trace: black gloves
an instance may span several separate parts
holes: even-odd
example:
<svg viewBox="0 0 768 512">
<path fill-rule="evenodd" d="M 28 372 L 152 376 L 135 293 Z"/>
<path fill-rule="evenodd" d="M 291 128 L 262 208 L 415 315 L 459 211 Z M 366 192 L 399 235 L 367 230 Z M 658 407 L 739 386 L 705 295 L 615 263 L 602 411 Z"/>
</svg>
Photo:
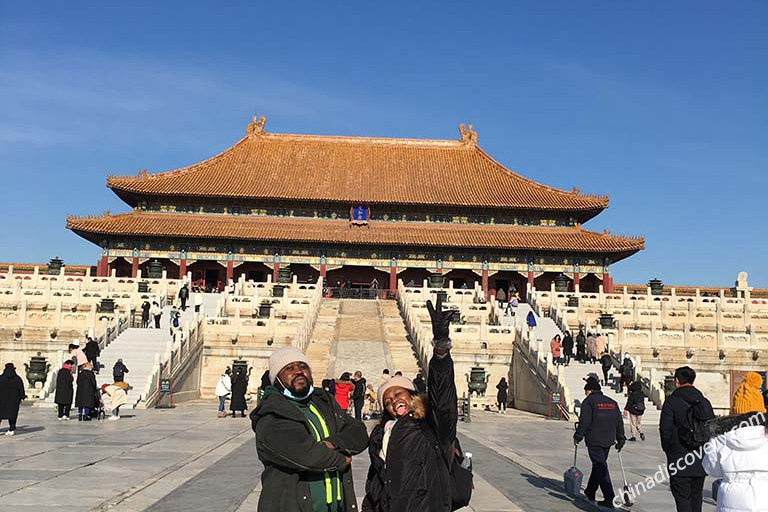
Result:
<svg viewBox="0 0 768 512">
<path fill-rule="evenodd" d="M 619 452 L 620 452 L 624 446 L 626 442 L 626 440 L 625 438 L 621 438 L 616 441 L 615 447 L 618 453 Z"/>
<path fill-rule="evenodd" d="M 582 435 L 577 432 L 573 436 L 574 444 L 577 445 L 583 440 L 583 435 Z"/>
</svg>

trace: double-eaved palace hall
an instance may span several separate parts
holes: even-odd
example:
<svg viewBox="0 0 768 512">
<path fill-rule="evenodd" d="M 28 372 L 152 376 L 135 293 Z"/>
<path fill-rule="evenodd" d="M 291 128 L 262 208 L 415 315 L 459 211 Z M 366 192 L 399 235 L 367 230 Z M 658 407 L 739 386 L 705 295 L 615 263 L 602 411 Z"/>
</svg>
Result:
<svg viewBox="0 0 768 512">
<path fill-rule="evenodd" d="M 107 186 L 133 209 L 129 213 L 67 218 L 67 227 L 102 248 L 97 274 L 127 276 L 163 267 L 171 278 L 191 273 L 193 285 L 216 290 L 240 276 L 257 281 L 276 280 L 280 270 L 288 267 L 301 283 L 323 276 L 329 287 L 368 287 L 375 282 L 382 289 L 394 290 L 398 279 L 420 285 L 426 277 L 439 273 L 459 286 L 477 281 L 488 291 L 515 288 L 524 294 L 527 282 L 541 289 L 553 282 L 593 292 L 602 283 L 606 291 L 611 291 L 610 265 L 644 248 L 644 240 L 590 231 L 581 226 L 606 208 L 609 198 L 550 188 L 512 172 L 479 147 L 472 126 L 460 126 L 459 140 L 441 140 L 278 134 L 265 131 L 265 117 L 255 118 L 247 125 L 246 136 L 231 147 L 203 162 L 169 172 L 107 177 Z"/>
</svg>

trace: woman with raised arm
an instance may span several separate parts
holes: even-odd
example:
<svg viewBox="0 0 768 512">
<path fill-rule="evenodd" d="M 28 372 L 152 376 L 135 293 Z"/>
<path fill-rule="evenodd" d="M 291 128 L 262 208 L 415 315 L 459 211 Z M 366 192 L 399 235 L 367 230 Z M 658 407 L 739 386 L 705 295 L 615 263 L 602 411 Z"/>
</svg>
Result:
<svg viewBox="0 0 768 512">
<path fill-rule="evenodd" d="M 377 394 L 382 413 L 382 420 L 373 430 L 370 436 L 369 451 L 371 462 L 366 483 L 366 494 L 362 508 L 363 512 L 445 512 L 453 509 L 452 496 L 453 459 L 456 451 L 456 429 L 458 414 L 453 362 L 450 355 L 449 325 L 454 311 L 442 311 L 441 297 L 438 297 L 436 310 L 429 300 L 427 304 L 433 325 L 433 355 L 429 363 L 427 396 L 417 394 L 413 382 L 402 376 L 395 376 L 382 384 Z"/>
</svg>

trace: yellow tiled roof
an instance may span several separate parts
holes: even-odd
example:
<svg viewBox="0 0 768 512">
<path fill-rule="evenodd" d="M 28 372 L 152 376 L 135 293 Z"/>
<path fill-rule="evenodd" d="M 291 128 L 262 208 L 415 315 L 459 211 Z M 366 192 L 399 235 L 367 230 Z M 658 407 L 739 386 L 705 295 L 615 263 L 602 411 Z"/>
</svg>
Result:
<svg viewBox="0 0 768 512">
<path fill-rule="evenodd" d="M 173 171 L 124 177 L 109 176 L 106 184 L 133 206 L 141 195 L 255 199 L 311 200 L 374 204 L 444 205 L 462 207 L 501 208 L 585 212 L 583 221 L 609 206 L 607 196 L 592 196 L 548 187 L 518 175 L 497 162 L 473 142 L 460 141 L 275 134 L 261 132 L 247 136 L 225 151 L 205 161 Z"/>
<path fill-rule="evenodd" d="M 367 227 L 350 227 L 348 221 L 323 219 L 164 213 L 134 211 L 126 214 L 91 217 L 67 217 L 67 227 L 87 239 L 98 241 L 101 235 L 115 235 L 207 239 L 325 243 L 343 245 L 411 246 L 462 248 L 522 249 L 576 252 L 619 253 L 624 257 L 644 248 L 644 240 L 640 238 L 619 237 L 584 230 L 579 227 L 536 227 L 505 225 L 410 222 L 373 222 Z"/>
</svg>

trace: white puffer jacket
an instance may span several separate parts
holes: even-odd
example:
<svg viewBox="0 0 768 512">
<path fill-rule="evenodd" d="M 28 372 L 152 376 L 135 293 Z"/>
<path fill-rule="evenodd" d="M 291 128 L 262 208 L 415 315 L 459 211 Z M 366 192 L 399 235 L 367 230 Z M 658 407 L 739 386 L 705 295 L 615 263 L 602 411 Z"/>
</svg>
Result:
<svg viewBox="0 0 768 512">
<path fill-rule="evenodd" d="M 215 392 L 217 396 L 224 396 L 228 395 L 231 391 L 231 379 L 229 375 L 224 374 L 220 378 L 216 385 Z"/>
<path fill-rule="evenodd" d="M 703 467 L 711 477 L 723 479 L 718 491 L 717 512 L 768 512 L 768 434 L 764 425 L 734 427 L 750 415 L 742 415 L 715 419 L 709 425 L 711 433 L 717 435 L 711 439 L 703 460 Z"/>
</svg>

